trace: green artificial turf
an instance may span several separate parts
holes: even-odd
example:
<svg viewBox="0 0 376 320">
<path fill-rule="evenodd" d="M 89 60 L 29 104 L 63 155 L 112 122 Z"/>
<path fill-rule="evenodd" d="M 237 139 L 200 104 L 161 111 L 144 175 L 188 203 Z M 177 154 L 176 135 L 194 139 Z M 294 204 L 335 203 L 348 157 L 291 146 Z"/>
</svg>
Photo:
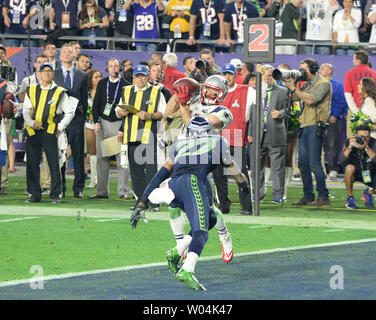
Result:
<svg viewBox="0 0 376 320">
<path fill-rule="evenodd" d="M 30 268 L 35 265 L 42 266 L 45 275 L 49 275 L 79 272 L 161 262 L 165 262 L 165 252 L 176 244 L 168 222 L 167 206 L 161 206 L 161 213 L 155 214 L 147 212 L 149 223 L 145 224 L 141 221 L 136 230 L 132 230 L 129 223 L 129 208 L 136 200 L 119 200 L 116 191 L 116 181 L 111 180 L 111 190 L 110 199 L 93 200 L 73 198 L 71 188 L 72 179 L 68 179 L 68 191 L 62 203 L 56 206 L 51 204 L 47 196 L 43 196 L 43 202 L 33 204 L 25 203 L 25 177 L 9 177 L 8 196 L 0 196 L 0 203 L 0 282 L 31 278 Z M 376 238 L 376 216 L 374 210 L 346 210 L 344 206 L 346 197 L 345 190 L 337 188 L 331 192 L 331 206 L 326 208 L 301 207 L 297 208 L 289 204 L 301 197 L 302 190 L 298 187 L 289 188 L 288 203 L 282 206 L 271 204 L 270 191 L 261 206 L 260 217 L 238 217 L 239 207 L 236 185 L 230 184 L 230 198 L 233 202 L 230 214 L 224 216 L 232 236 L 235 254 L 265 250 L 362 239 Z M 221 247 L 215 227 L 210 233 L 209 239 L 202 256 L 221 256 Z M 1 221 L 26 217 L 29 219 L 1 223 Z M 85 196 L 95 194 L 95 190 L 85 189 Z M 321 222 L 316 226 L 308 226 L 306 221 Z M 358 201 L 359 208 L 364 208 L 363 201 Z M 98 216 L 94 217 L 88 214 L 95 211 Z M 301 224 L 299 219 L 306 219 Z M 360 194 L 360 189 L 355 194 Z M 114 219 L 114 211 L 117 215 Z"/>
</svg>

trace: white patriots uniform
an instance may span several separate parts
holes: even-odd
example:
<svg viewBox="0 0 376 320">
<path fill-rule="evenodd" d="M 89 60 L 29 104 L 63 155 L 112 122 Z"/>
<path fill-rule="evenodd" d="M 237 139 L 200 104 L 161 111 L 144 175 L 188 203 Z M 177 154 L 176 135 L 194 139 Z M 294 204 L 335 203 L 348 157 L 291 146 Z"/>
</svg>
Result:
<svg viewBox="0 0 376 320">
<path fill-rule="evenodd" d="M 224 129 L 232 122 L 233 118 L 231 111 L 227 108 L 223 106 L 219 105 L 203 105 L 198 96 L 198 98 L 193 101 L 189 106 L 190 111 L 192 117 L 197 116 L 206 116 L 210 114 L 216 115 L 222 122 L 224 126 L 219 130 L 214 128 L 212 134 L 218 134 Z M 186 132 L 187 129 L 186 126 L 183 126 L 179 135 L 178 140 L 182 139 L 187 137 Z"/>
</svg>

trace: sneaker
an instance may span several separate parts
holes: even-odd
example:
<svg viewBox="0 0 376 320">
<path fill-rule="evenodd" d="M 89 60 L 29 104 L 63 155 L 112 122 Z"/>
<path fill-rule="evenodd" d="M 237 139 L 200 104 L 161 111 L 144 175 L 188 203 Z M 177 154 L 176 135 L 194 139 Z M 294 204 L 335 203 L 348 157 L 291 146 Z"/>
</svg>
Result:
<svg viewBox="0 0 376 320">
<path fill-rule="evenodd" d="M 159 206 L 155 206 L 157 207 L 150 207 L 149 211 L 150 210 L 152 212 L 160 212 L 160 210 Z"/>
<path fill-rule="evenodd" d="M 355 200 L 353 196 L 347 198 L 346 207 L 348 209 L 357 209 L 356 205 L 355 204 Z"/>
<path fill-rule="evenodd" d="M 229 232 L 224 236 L 220 235 L 220 240 L 222 244 L 222 256 L 223 260 L 225 263 L 229 263 L 232 259 L 233 258 L 233 254 L 232 241 L 231 235 Z"/>
<path fill-rule="evenodd" d="M 45 195 L 49 195 L 50 194 L 50 190 L 46 188 L 42 188 L 42 194 Z"/>
<path fill-rule="evenodd" d="M 275 204 L 283 205 L 281 204 L 283 204 L 283 200 L 280 198 L 277 197 L 275 198 L 271 201 Z"/>
<path fill-rule="evenodd" d="M 173 273 L 176 274 L 178 271 L 178 265 L 181 259 L 176 248 L 173 248 L 168 251 L 166 257 L 168 265 L 168 269 Z"/>
<path fill-rule="evenodd" d="M 176 277 L 178 280 L 183 282 L 190 287 L 195 290 L 202 290 L 206 291 L 206 288 L 198 281 L 193 272 L 189 272 L 183 269 L 181 269 L 176 275 Z"/>
<path fill-rule="evenodd" d="M 362 193 L 365 203 L 365 207 L 370 209 L 374 208 L 372 196 L 369 192 L 369 189 L 368 188 L 364 190 L 363 189 Z"/>
</svg>

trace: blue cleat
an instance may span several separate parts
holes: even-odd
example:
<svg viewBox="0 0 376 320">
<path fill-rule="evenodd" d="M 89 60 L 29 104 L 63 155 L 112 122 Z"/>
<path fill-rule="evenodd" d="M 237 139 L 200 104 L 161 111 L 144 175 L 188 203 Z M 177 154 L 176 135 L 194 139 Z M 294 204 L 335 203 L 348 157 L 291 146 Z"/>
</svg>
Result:
<svg viewBox="0 0 376 320">
<path fill-rule="evenodd" d="M 368 188 L 364 190 L 363 189 L 362 193 L 365 203 L 365 207 L 371 209 L 375 208 L 374 207 L 372 196 L 369 192 L 369 190 Z"/>
<path fill-rule="evenodd" d="M 355 206 L 355 201 L 354 197 L 350 196 L 352 197 L 348 197 L 346 204 L 346 208 L 349 209 L 357 209 L 356 204 Z"/>
</svg>

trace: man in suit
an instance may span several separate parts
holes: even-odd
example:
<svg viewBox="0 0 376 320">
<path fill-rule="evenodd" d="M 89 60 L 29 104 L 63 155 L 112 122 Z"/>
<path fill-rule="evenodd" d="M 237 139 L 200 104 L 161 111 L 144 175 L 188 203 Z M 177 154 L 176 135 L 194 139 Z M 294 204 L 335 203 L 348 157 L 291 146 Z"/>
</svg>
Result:
<svg viewBox="0 0 376 320">
<path fill-rule="evenodd" d="M 84 162 L 84 126 L 88 103 L 88 84 L 86 71 L 84 72 L 74 67 L 73 63 L 75 55 L 73 46 L 70 44 L 64 44 L 61 49 L 60 58 L 62 64 L 61 67 L 55 70 L 55 82 L 60 86 L 66 88 L 69 96 L 72 96 L 79 100 L 74 117 L 68 126 L 66 132 L 74 161 L 74 180 L 73 187 L 74 197 L 79 198 L 83 198 L 82 192 L 84 188 L 85 181 Z M 62 169 L 62 173 L 63 193 L 65 194 L 66 187 L 65 180 L 65 164 Z"/>
<path fill-rule="evenodd" d="M 265 183 L 264 174 L 266 154 L 269 153 L 271 169 L 272 185 L 272 191 L 273 203 L 279 204 L 283 204 L 284 180 L 284 175 L 286 155 L 287 137 L 287 131 L 284 119 L 285 115 L 285 105 L 288 93 L 287 89 L 278 85 L 272 77 L 273 67 L 269 65 L 264 65 L 264 73 L 267 90 L 264 103 L 264 111 L 261 115 L 261 131 L 260 170 L 260 197 L 264 199 L 265 193 Z M 253 156 L 255 152 L 253 138 L 256 134 L 256 125 L 255 108 L 252 108 L 250 115 L 249 131 L 251 135 L 249 139 L 251 143 L 251 152 Z M 251 161 L 253 192 L 255 189 L 255 161 Z"/>
</svg>

